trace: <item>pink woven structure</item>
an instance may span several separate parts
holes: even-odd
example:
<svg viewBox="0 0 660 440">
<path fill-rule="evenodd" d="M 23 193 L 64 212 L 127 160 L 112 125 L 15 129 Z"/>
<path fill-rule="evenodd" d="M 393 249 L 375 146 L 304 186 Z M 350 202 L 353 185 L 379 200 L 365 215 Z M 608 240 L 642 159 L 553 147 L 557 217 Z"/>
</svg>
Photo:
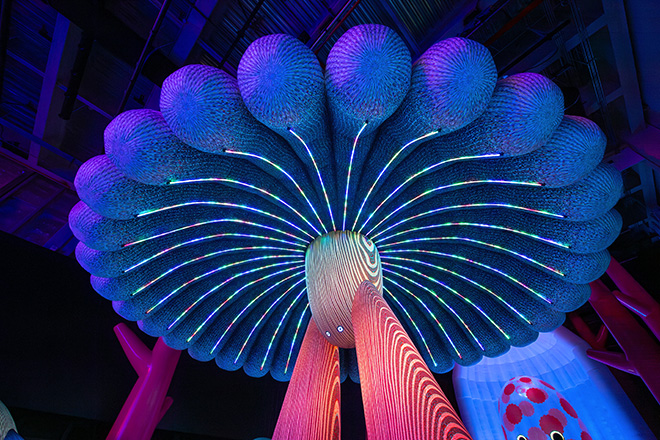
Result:
<svg viewBox="0 0 660 440">
<path fill-rule="evenodd" d="M 471 440 L 470 436 L 411 340 L 390 308 L 373 285 L 365 280 L 357 291 L 353 304 L 352 318 L 356 337 L 356 344 L 368 439 L 373 440 Z"/>
<path fill-rule="evenodd" d="M 114 327 L 115 332 L 125 353 L 139 377 L 106 439 L 145 440 L 150 439 L 157 425 L 173 402 L 166 394 L 181 353 L 181 351 L 169 348 L 160 337 L 151 351 L 144 344 L 123 322 Z"/>
<path fill-rule="evenodd" d="M 313 318 L 308 326 L 275 430 L 273 440 L 303 439 L 308 440 L 337 440 L 341 439 L 340 408 L 340 379 L 339 352 L 338 347 L 331 345 L 319 331 Z"/>
<path fill-rule="evenodd" d="M 612 259 L 608 274 L 623 292 L 617 291 L 611 292 L 603 282 L 599 280 L 591 283 L 592 293 L 589 301 L 621 348 L 624 353 L 612 352 L 601 349 L 588 350 L 587 353 L 591 358 L 614 368 L 640 376 L 656 399 L 660 403 L 660 376 L 657 372 L 660 361 L 660 344 L 637 321 L 626 308 L 630 309 L 642 317 L 657 337 L 659 328 L 658 311 L 659 306 L 641 286 L 621 267 L 619 263 Z M 582 336 L 597 341 L 597 338 L 585 329 L 578 329 Z"/>
</svg>

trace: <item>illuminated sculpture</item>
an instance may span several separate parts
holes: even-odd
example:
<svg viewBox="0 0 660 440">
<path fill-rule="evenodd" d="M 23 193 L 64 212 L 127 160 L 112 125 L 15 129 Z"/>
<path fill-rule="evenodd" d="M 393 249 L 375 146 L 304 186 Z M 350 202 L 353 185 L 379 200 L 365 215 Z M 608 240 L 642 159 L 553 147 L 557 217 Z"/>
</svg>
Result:
<svg viewBox="0 0 660 440">
<path fill-rule="evenodd" d="M 568 400 L 550 384 L 534 377 L 521 376 L 510 379 L 503 387 L 498 405 L 502 429 L 506 440 L 571 440 L 592 440 L 589 432 Z"/>
<path fill-rule="evenodd" d="M 563 322 L 564 314 L 585 302 L 589 295 L 588 283 L 602 275 L 610 259 L 605 249 L 617 235 L 622 221 L 613 210 L 622 186 L 618 171 L 601 164 L 606 138 L 594 123 L 579 117 L 563 116 L 563 97 L 558 87 L 539 74 L 517 74 L 497 81 L 495 66 L 487 49 L 476 42 L 455 37 L 435 44 L 411 66 L 406 46 L 392 30 L 375 24 L 350 29 L 334 44 L 324 73 L 313 53 L 298 40 L 282 34 L 256 39 L 240 61 L 237 80 L 215 68 L 197 65 L 183 67 L 164 81 L 160 111 L 136 110 L 120 114 L 105 131 L 106 154 L 88 160 L 79 171 L 75 184 L 82 201 L 71 211 L 70 226 L 81 242 L 77 249 L 78 260 L 92 275 L 92 286 L 125 318 L 138 321 L 141 329 L 200 360 L 214 360 L 222 368 L 289 380 L 312 314 L 326 340 L 346 349 L 353 346 L 355 312 L 352 295 L 364 280 L 372 281 L 390 306 L 432 372 L 446 372 L 456 363 L 468 365 L 533 341 L 538 332 L 551 330 Z"/>
</svg>

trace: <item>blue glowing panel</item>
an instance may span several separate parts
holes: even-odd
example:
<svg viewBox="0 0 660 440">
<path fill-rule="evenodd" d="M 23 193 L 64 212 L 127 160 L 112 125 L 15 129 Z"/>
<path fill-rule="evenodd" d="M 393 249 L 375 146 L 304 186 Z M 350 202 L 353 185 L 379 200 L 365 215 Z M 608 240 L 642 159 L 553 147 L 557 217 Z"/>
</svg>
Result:
<svg viewBox="0 0 660 440">
<path fill-rule="evenodd" d="M 456 364 L 469 365 L 534 341 L 538 333 L 560 326 L 566 312 L 581 306 L 589 295 L 588 283 L 602 275 L 610 259 L 606 249 L 619 233 L 622 218 L 612 209 L 621 194 L 622 180 L 617 170 L 601 162 L 607 140 L 598 127 L 586 118 L 563 115 L 562 91 L 549 79 L 534 73 L 515 74 L 498 81 L 493 59 L 484 45 L 459 37 L 437 42 L 413 64 L 405 44 L 394 31 L 380 25 L 361 25 L 344 32 L 330 52 L 325 71 L 305 44 L 285 34 L 260 37 L 248 47 L 239 64 L 237 78 L 211 66 L 189 65 L 174 72 L 163 83 L 159 110 L 131 110 L 117 116 L 104 131 L 105 154 L 90 159 L 80 168 L 74 183 L 82 201 L 71 210 L 69 223 L 80 243 L 76 251 L 78 261 L 92 275 L 91 284 L 124 318 L 138 321 L 142 330 L 201 360 L 212 360 L 227 370 L 242 368 L 253 377 L 269 373 L 279 381 L 290 379 L 302 339 L 302 332 L 311 317 L 305 286 L 305 251 L 314 238 L 337 229 L 360 232 L 377 245 L 384 270 L 385 296 L 433 372 L 447 372 Z M 354 353 L 341 353 L 348 372 L 354 372 Z"/>
<path fill-rule="evenodd" d="M 458 366 L 453 373 L 454 386 L 463 421 L 475 440 L 508 439 L 523 440 L 517 436 L 522 435 L 528 440 L 554 440 L 551 435 L 556 430 L 566 439 L 580 440 L 588 438 L 584 432 L 594 439 L 624 438 L 634 440 L 646 440 L 654 437 L 637 411 L 607 367 L 587 357 L 586 350 L 590 348 L 584 341 L 562 326 L 552 332 L 540 334 L 537 341 L 526 347 L 512 349 L 507 353 L 495 359 L 484 359 L 477 364 L 469 367 Z"/>
</svg>

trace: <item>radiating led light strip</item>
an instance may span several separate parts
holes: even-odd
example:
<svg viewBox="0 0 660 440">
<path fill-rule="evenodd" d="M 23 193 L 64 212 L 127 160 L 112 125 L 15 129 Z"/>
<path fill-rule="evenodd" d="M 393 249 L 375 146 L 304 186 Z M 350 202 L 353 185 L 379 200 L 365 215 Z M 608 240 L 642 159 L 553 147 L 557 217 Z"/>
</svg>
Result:
<svg viewBox="0 0 660 440">
<path fill-rule="evenodd" d="M 198 305 L 202 301 L 211 294 L 230 282 L 240 277 L 248 275 L 277 266 L 283 266 L 282 262 L 277 264 L 265 265 L 235 274 L 228 278 L 218 285 L 215 286 L 202 295 L 190 305 L 166 328 L 170 331 L 187 313 Z M 231 263 L 228 267 L 244 263 L 245 261 Z"/>
<path fill-rule="evenodd" d="M 412 203 L 435 192 L 451 188 L 455 188 L 463 186 L 486 184 L 518 185 L 523 186 L 541 187 L 544 184 L 537 182 L 513 181 L 503 180 L 486 179 L 482 180 L 475 180 L 459 182 L 441 186 L 427 190 L 404 203 L 386 216 L 365 235 L 371 236 L 372 232 L 392 216 Z M 361 232 L 361 228 L 360 230 L 357 232 Z"/>
<path fill-rule="evenodd" d="M 396 264 L 385 262 L 384 265 L 395 267 L 412 273 L 430 281 L 444 288 L 462 300 L 476 310 L 485 318 L 508 340 L 512 339 L 495 321 L 476 304 L 472 300 L 446 284 L 434 278 L 416 270 L 408 267 Z M 476 336 L 472 332 L 467 325 L 453 309 L 448 304 L 447 306 L 457 317 L 472 336 L 482 350 L 486 350 Z M 447 304 L 439 297 L 437 297 L 433 291 L 429 290 L 422 285 L 414 281 L 410 280 L 409 281 L 430 292 L 440 301 L 444 304 Z M 395 273 L 399 276 L 403 276 L 389 269 L 388 271 Z"/>
<path fill-rule="evenodd" d="M 222 218 L 191 224 L 158 234 L 123 244 L 122 247 L 127 247 L 163 237 L 174 233 L 193 228 L 218 223 L 237 223 L 245 225 L 253 226 L 280 233 L 287 236 L 300 241 L 305 244 L 291 243 L 297 246 L 307 247 L 308 242 L 292 234 L 273 227 L 245 220 L 230 218 Z"/>
<path fill-rule="evenodd" d="M 407 143 L 402 147 L 398 150 L 381 171 L 372 185 L 362 203 L 359 209 L 353 225 L 351 230 L 355 230 L 360 216 L 363 209 L 367 201 L 375 187 L 378 182 L 384 173 L 388 168 L 404 150 L 414 143 L 425 139 L 429 137 L 439 133 L 440 132 L 436 130 L 414 139 Z"/>
<path fill-rule="evenodd" d="M 260 367 L 260 370 L 263 370 L 273 344 L 276 337 L 280 329 L 288 314 L 293 307 L 299 300 L 306 291 L 307 287 L 305 286 L 298 295 L 289 305 L 285 312 L 282 316 L 272 336 L 268 345 L 267 349 Z"/>
<path fill-rule="evenodd" d="M 226 202 L 208 201 L 194 201 L 192 202 L 187 202 L 168 206 L 146 211 L 140 213 L 135 217 L 141 217 L 172 209 L 175 209 L 181 207 L 202 205 L 211 206 L 218 206 L 243 209 L 261 214 L 278 220 L 290 226 L 311 238 L 312 240 L 316 238 L 295 224 L 276 215 L 266 211 L 255 208 L 249 206 Z"/>
<path fill-rule="evenodd" d="M 336 230 L 336 227 L 332 210 L 328 195 L 321 175 L 317 164 L 315 160 L 311 151 L 305 142 L 293 129 L 289 128 L 288 131 L 294 135 L 304 146 L 311 160 L 315 169 L 323 192 L 332 224 L 333 230 Z"/>
<path fill-rule="evenodd" d="M 287 373 L 295 343 L 305 315 L 310 306 L 308 302 L 303 311 L 297 324 L 295 333 L 290 346 L 289 352 L 286 363 L 284 372 L 285 376 Z"/>
<path fill-rule="evenodd" d="M 408 318 L 418 334 L 432 361 L 435 366 L 438 366 L 437 362 L 433 356 L 427 343 L 426 340 L 415 322 L 409 313 L 392 292 L 384 288 L 384 292 L 388 294 L 396 303 L 401 309 Z M 436 320 L 436 321 L 445 335 L 447 336 L 441 324 Z M 404 290 L 407 290 L 395 282 L 392 283 L 398 286 Z M 453 341 L 452 343 L 450 338 L 449 340 L 453 347 Z M 408 291 L 413 297 L 415 295 Z"/>
<path fill-rule="evenodd" d="M 495 249 L 499 251 L 505 252 L 523 259 L 531 263 L 556 274 L 562 277 L 566 275 L 561 271 L 532 258 L 513 250 L 506 248 L 502 246 L 470 238 L 455 236 L 444 236 L 440 237 L 427 237 L 405 240 L 398 242 L 391 243 L 383 245 L 380 249 L 403 244 L 436 241 L 461 241 L 475 244 Z"/>
<path fill-rule="evenodd" d="M 292 290 L 298 285 L 302 282 L 306 280 L 303 276 L 302 278 L 293 285 L 279 296 L 268 308 L 254 325 L 251 330 L 238 353 L 233 363 L 236 364 L 238 361 L 253 334 L 267 315 L 272 309 L 276 305 Z M 301 291 L 293 301 L 292 301 L 287 310 L 289 310 L 294 303 L 298 301 L 302 294 Z M 304 271 L 300 272 L 304 274 Z"/>
<path fill-rule="evenodd" d="M 462 261 L 479 266 L 503 276 L 531 293 L 548 304 L 554 304 L 550 300 L 523 283 L 512 276 L 498 269 L 481 262 L 458 255 L 422 249 L 415 249 L 391 250 L 380 251 L 381 259 L 390 257 L 386 254 L 397 253 L 420 253 L 445 257 Z"/>
<path fill-rule="evenodd" d="M 404 279 L 429 293 L 434 297 L 462 324 L 472 338 L 483 351 L 485 351 L 485 349 L 479 340 L 467 324 L 457 312 L 440 297 L 432 290 L 413 280 L 408 277 L 390 269 L 383 267 L 383 271 L 394 274 Z M 416 296 L 415 297 L 439 325 L 439 322 L 433 313 L 428 308 L 424 302 Z M 395 283 L 391 278 L 388 278 L 388 281 Z M 459 357 L 463 357 L 457 351 Z"/>
<path fill-rule="evenodd" d="M 365 121 L 362 127 L 355 138 L 352 149 L 350 157 L 347 175 L 345 194 L 344 206 L 343 217 L 342 230 L 346 230 L 346 224 L 347 210 L 350 181 L 355 150 L 360 136 L 364 129 L 367 127 L 368 121 Z"/>
<path fill-rule="evenodd" d="M 123 273 L 127 273 L 147 263 L 152 260 L 181 247 L 207 240 L 212 240 L 217 238 L 230 237 L 235 237 L 255 239 L 261 239 L 271 241 L 282 242 L 296 246 L 300 246 L 299 244 L 271 237 L 250 234 L 228 233 L 220 233 L 196 238 L 174 245 L 159 252 L 143 260 L 124 270 Z M 301 249 L 281 248 L 273 248 L 276 249 L 280 249 L 295 252 L 305 252 Z M 254 250 L 263 249 L 268 249 L 268 247 L 263 247 L 255 246 Z"/>
<path fill-rule="evenodd" d="M 276 195 L 267 190 L 258 187 L 254 185 L 233 179 L 221 178 L 200 178 L 198 179 L 190 179 L 186 180 L 170 181 L 169 184 L 172 185 L 194 183 L 216 182 L 232 184 L 249 188 L 267 196 L 285 206 L 303 220 L 317 235 L 321 235 L 318 229 L 315 228 L 307 218 L 285 201 Z"/>
<path fill-rule="evenodd" d="M 143 285 L 130 295 L 134 296 L 178 269 L 187 265 L 191 264 L 226 253 L 234 251 L 251 250 L 251 247 L 239 248 L 225 249 L 200 256 L 183 262 L 169 269 L 150 281 Z M 269 259 L 280 259 L 299 258 L 299 255 L 264 255 L 266 256 L 256 257 L 251 259 L 234 262 L 229 266 L 244 263 Z M 176 293 L 179 290 L 177 290 L 172 293 Z M 167 299 L 171 294 L 166 297 Z"/>
<path fill-rule="evenodd" d="M 194 337 L 198 334 L 209 321 L 214 318 L 217 313 L 221 310 L 224 305 L 232 299 L 239 293 L 243 290 L 257 283 L 281 274 L 302 268 L 304 264 L 285 269 L 269 274 L 245 284 L 245 285 L 238 289 L 232 294 L 210 314 L 200 326 L 187 338 L 186 342 L 190 343 Z M 271 288 L 280 284 L 282 282 L 277 282 L 279 283 L 274 284 Z M 216 289 L 215 286 L 212 290 Z M 221 286 L 217 286 L 218 288 Z"/>
<path fill-rule="evenodd" d="M 211 354 L 216 350 L 224 338 L 230 330 L 247 310 L 262 297 L 272 290 L 279 286 L 285 282 L 297 276 L 304 275 L 304 269 L 300 271 L 295 273 L 288 276 L 283 279 L 278 281 L 266 289 L 258 295 L 252 298 L 251 300 L 234 318 L 222 334 L 211 350 L 210 349 L 209 354 Z M 294 287 L 304 280 L 304 276 L 290 288 L 284 292 L 287 293 Z M 253 333 L 251 331 L 250 335 Z"/>
<path fill-rule="evenodd" d="M 429 172 L 435 168 L 454 162 L 468 160 L 488 158 L 498 157 L 502 156 L 502 153 L 496 153 L 494 154 L 489 154 L 473 156 L 466 156 L 448 159 L 432 165 L 421 170 L 409 177 L 385 198 L 371 213 L 359 229 L 362 230 L 370 220 L 386 202 L 396 194 L 402 188 L 408 184 L 408 183 L 422 175 Z"/>
<path fill-rule="evenodd" d="M 565 215 L 557 214 L 551 212 L 529 208 L 521 206 L 502 203 L 473 203 L 469 204 L 454 205 L 438 208 L 414 215 L 404 219 L 388 227 L 382 231 L 370 236 L 372 240 L 395 227 L 421 217 L 445 211 L 459 209 L 484 208 L 499 208 L 519 210 L 536 214 L 544 215 L 555 218 L 565 218 Z"/>
<path fill-rule="evenodd" d="M 387 244 L 383 245 L 379 244 L 383 242 L 404 234 L 430 229 L 443 227 L 462 226 L 467 226 L 476 227 L 499 230 L 510 232 L 528 237 L 567 249 L 571 247 L 567 244 L 549 239 L 524 231 L 498 225 L 480 223 L 464 222 L 445 222 L 447 223 L 436 224 L 412 228 L 398 232 L 376 241 L 375 242 L 379 247 L 383 246 L 387 246 Z"/>
<path fill-rule="evenodd" d="M 159 302 L 147 310 L 146 314 L 149 314 L 176 294 L 181 290 L 193 283 L 201 279 L 212 275 L 228 268 L 242 264 L 250 263 L 263 260 L 270 259 L 269 256 L 264 256 L 230 263 L 204 273 L 186 282 L 172 291 L 166 296 L 162 298 Z M 300 263 L 302 262 L 298 260 L 276 263 L 255 268 L 240 273 L 226 280 L 218 286 L 216 286 L 204 295 L 205 296 L 235 278 L 262 270 L 294 264 Z"/>
<path fill-rule="evenodd" d="M 528 318 L 511 305 L 503 298 L 498 295 L 493 291 L 485 286 L 461 274 L 441 266 L 439 266 L 420 260 L 402 257 L 389 256 L 388 259 L 409 262 L 415 263 L 448 273 L 461 279 L 479 288 L 488 293 L 508 308 L 529 325 L 534 324 Z M 386 262 L 382 263 L 386 265 Z"/>
<path fill-rule="evenodd" d="M 262 156 L 252 153 L 242 152 L 234 150 L 226 149 L 223 151 L 228 154 L 232 154 L 242 156 L 252 157 L 263 161 L 267 163 L 285 175 L 294 185 L 298 191 L 302 196 L 305 200 L 317 219 L 323 230 L 327 233 L 328 231 L 314 207 L 303 190 L 292 176 L 281 167 L 268 159 Z"/>
</svg>

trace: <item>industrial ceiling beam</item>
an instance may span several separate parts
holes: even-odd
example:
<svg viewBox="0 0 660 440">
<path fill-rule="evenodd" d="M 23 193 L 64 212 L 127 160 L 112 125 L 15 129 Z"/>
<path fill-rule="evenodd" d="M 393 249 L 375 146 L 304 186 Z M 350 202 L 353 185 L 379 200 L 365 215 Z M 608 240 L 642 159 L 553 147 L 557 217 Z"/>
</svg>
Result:
<svg viewBox="0 0 660 440">
<path fill-rule="evenodd" d="M 477 0 L 469 0 L 462 3 L 459 7 L 436 22 L 436 23 L 423 40 L 418 43 L 418 53 L 422 54 L 429 48 L 438 41 L 442 39 L 457 35 L 463 30 L 463 20 L 478 7 L 479 1 Z M 453 35 L 447 35 L 452 29 L 457 30 Z"/>
<path fill-rule="evenodd" d="M 9 36 L 11 17 L 12 0 L 2 0 L 0 3 L 0 96 L 2 95 L 4 84 L 4 75 L 6 63 L 7 49 Z"/>
<path fill-rule="evenodd" d="M 604 126 L 603 128 L 609 142 L 615 141 L 616 137 L 607 107 L 606 97 L 604 93 L 600 76 L 586 28 L 584 24 L 579 6 L 576 0 L 569 0 L 572 18 L 577 30 L 584 62 L 587 66 L 589 72 L 591 83 L 602 117 Z"/>
<path fill-rule="evenodd" d="M 93 32 L 95 41 L 115 56 L 130 65 L 135 66 L 140 58 L 141 50 L 144 46 L 145 40 L 105 8 L 97 9 L 93 2 L 86 0 L 49 0 L 48 4 L 83 30 Z M 155 84 L 160 85 L 164 79 L 178 68 L 175 64 L 159 51 L 155 51 L 144 65 L 141 73 Z M 96 25 L 90 17 L 95 17 L 98 13 L 98 21 Z"/>
<path fill-rule="evenodd" d="M 413 59 L 417 58 L 420 54 L 419 51 L 419 47 L 415 39 L 411 36 L 410 32 L 406 26 L 399 18 L 393 9 L 388 0 L 381 1 L 381 5 L 389 18 L 390 18 L 395 26 L 398 33 L 404 40 L 408 46 L 412 53 L 411 54 Z"/>
<path fill-rule="evenodd" d="M 181 66 L 185 64 L 189 55 L 200 36 L 207 23 L 207 17 L 210 17 L 219 0 L 197 0 L 194 6 L 191 10 L 188 17 L 182 26 L 178 37 L 169 54 L 174 63 Z"/>
<path fill-rule="evenodd" d="M 55 26 L 51 41 L 48 58 L 42 81 L 42 85 L 32 134 L 38 138 L 44 139 L 47 130 L 51 132 L 64 130 L 63 123 L 57 116 L 55 108 L 57 99 L 56 94 L 59 90 L 57 87 L 57 82 L 62 73 L 63 68 L 62 61 L 66 51 L 65 49 L 67 45 L 71 46 L 72 32 L 69 20 L 58 13 L 56 20 Z M 37 164 L 42 145 L 32 140 L 30 143 L 28 161 L 33 164 Z"/>
<path fill-rule="evenodd" d="M 170 51 L 169 56 L 176 64 L 181 66 L 185 65 L 196 43 L 201 43 L 200 38 L 207 24 L 211 24 L 208 17 L 210 17 L 218 4 L 218 0 L 197 0 L 191 9 L 188 17 L 183 24 L 180 30 L 179 36 Z M 158 110 L 160 107 L 160 93 L 161 89 L 159 85 L 154 85 L 145 104 L 145 108 Z"/>
<path fill-rule="evenodd" d="M 644 128 L 645 124 L 640 89 L 637 76 L 637 72 L 626 15 L 626 11 L 622 0 L 603 0 L 604 15 L 606 19 L 620 83 L 623 93 L 630 132 L 634 133 Z"/>
<path fill-rule="evenodd" d="M 43 78 L 45 77 L 45 72 L 44 72 L 23 58 L 16 54 L 8 50 L 7 55 L 15 61 L 22 65 L 32 72 L 39 76 Z M 77 100 L 79 101 L 90 109 L 98 113 L 108 119 L 112 119 L 112 116 L 84 97 L 80 95 L 77 95 Z M 58 80 L 57 86 L 62 92 L 66 92 L 68 90 L 67 87 L 62 84 Z"/>
<path fill-rule="evenodd" d="M 243 37 L 245 33 L 249 28 L 252 22 L 265 0 L 259 0 L 250 13 L 243 26 L 238 32 L 227 51 L 225 53 L 220 60 L 218 68 L 222 69 L 223 66 L 237 45 Z"/>
<path fill-rule="evenodd" d="M 314 53 L 318 54 L 319 51 L 336 31 L 346 20 L 357 6 L 358 6 L 361 0 L 347 0 L 343 7 L 341 9 L 311 44 L 310 48 Z"/>
<path fill-rule="evenodd" d="M 149 56 L 153 40 L 157 34 L 164 19 L 165 19 L 167 12 L 172 0 L 163 0 L 161 7 L 147 38 L 143 46 L 139 57 L 129 81 L 129 83 L 123 95 L 117 114 L 121 113 L 125 108 L 135 85 Z"/>
</svg>

